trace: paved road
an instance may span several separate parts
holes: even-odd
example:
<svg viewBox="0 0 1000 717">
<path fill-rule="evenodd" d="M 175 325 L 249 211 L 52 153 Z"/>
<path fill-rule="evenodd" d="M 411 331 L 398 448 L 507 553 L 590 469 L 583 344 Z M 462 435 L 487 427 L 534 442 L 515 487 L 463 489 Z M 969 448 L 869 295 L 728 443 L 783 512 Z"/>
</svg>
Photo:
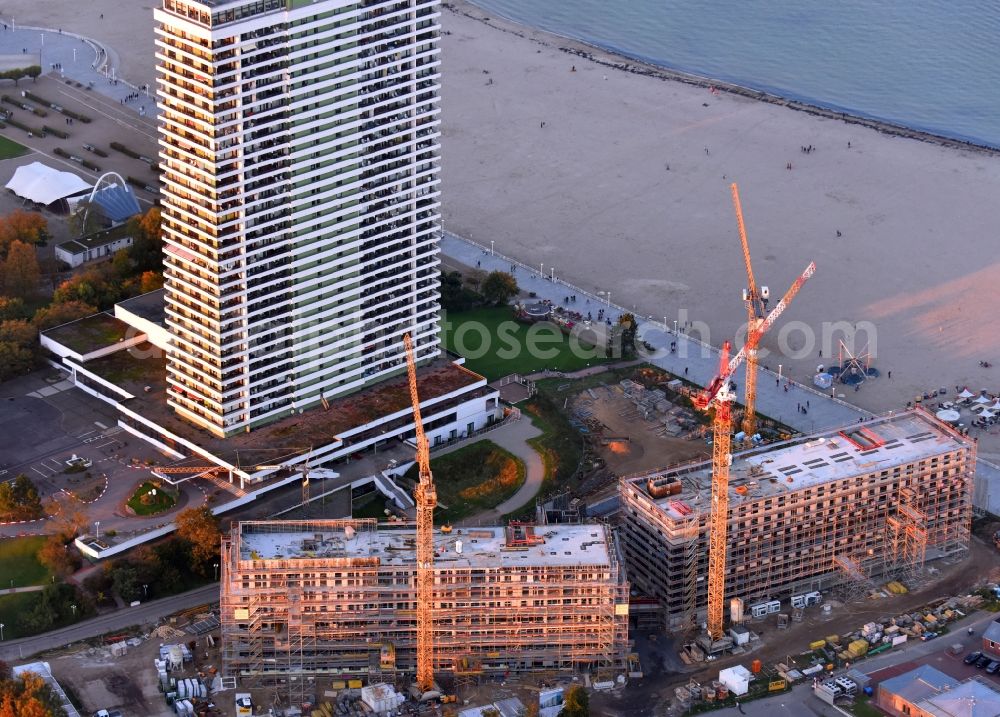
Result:
<svg viewBox="0 0 1000 717">
<path fill-rule="evenodd" d="M 486 433 L 470 438 L 434 452 L 433 456 L 445 455 L 465 446 L 483 440 L 489 440 L 515 455 L 524 462 L 526 471 L 525 481 L 514 495 L 493 509 L 481 512 L 461 522 L 464 525 L 490 525 L 498 523 L 500 516 L 513 512 L 530 503 L 540 491 L 544 476 L 544 466 L 539 454 L 527 441 L 541 434 L 541 430 L 537 428 L 526 417 L 506 424 Z"/>
<path fill-rule="evenodd" d="M 164 617 L 175 612 L 219 600 L 219 588 L 216 583 L 181 594 L 148 602 L 134 608 L 127 608 L 37 636 L 6 641 L 0 644 L 0 659 L 7 661 L 20 660 L 36 653 L 70 644 L 79 641 L 118 631 L 133 625 L 154 624 Z"/>
</svg>

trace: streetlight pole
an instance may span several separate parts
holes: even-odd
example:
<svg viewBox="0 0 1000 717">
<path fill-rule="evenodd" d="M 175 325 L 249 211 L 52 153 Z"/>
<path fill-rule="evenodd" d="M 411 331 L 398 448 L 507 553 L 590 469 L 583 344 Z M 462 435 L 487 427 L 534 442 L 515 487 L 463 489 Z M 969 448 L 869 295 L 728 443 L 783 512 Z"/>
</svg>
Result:
<svg viewBox="0 0 1000 717">
<path fill-rule="evenodd" d="M 215 581 L 218 581 L 218 575 L 219 563 L 213 563 L 213 565 L 215 572 Z"/>
<path fill-rule="evenodd" d="M 544 264 L 542 261 L 540 264 L 540 277 L 544 279 Z"/>
<path fill-rule="evenodd" d="M 95 539 L 99 539 L 100 535 L 99 533 L 100 521 L 95 521 Z"/>
<path fill-rule="evenodd" d="M 148 584 L 143 584 L 144 596 L 144 598 L 148 597 Z"/>
<path fill-rule="evenodd" d="M 555 279 L 555 274 L 554 267 L 551 267 L 551 279 L 554 283 Z"/>
<path fill-rule="evenodd" d="M 490 240 L 490 253 L 492 257 L 494 254 L 494 240 Z"/>
<path fill-rule="evenodd" d="M 71 604 L 71 606 L 70 606 L 73 612 L 73 616 L 75 617 L 77 608 L 77 605 L 75 604 Z"/>
<path fill-rule="evenodd" d="M 3 636 L 3 630 L 5 626 L 5 624 L 4 623 L 0 623 L 0 641 L 3 641 L 4 637 Z"/>
<path fill-rule="evenodd" d="M 607 306 L 610 307 L 610 300 L 611 292 L 609 289 L 606 294 Z"/>
<path fill-rule="evenodd" d="M 782 364 L 779 364 L 778 369 L 778 374 L 779 384 L 782 377 Z"/>
</svg>

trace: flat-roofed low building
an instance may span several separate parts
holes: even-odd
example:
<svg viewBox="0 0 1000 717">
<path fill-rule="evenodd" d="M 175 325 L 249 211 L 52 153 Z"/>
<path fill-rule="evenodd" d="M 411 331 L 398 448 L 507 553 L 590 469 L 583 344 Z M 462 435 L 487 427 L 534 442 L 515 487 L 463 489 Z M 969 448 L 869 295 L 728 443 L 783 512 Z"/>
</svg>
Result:
<svg viewBox="0 0 1000 717">
<path fill-rule="evenodd" d="M 874 587 L 870 579 L 877 575 L 915 576 L 929 558 L 961 555 L 968 550 L 971 522 L 971 502 L 976 453 L 975 442 L 919 408 L 865 422 L 735 454 L 730 468 L 728 546 L 725 597 L 743 599 L 746 613 L 788 595 L 800 597 L 837 586 L 847 592 Z M 622 480 L 620 484 L 623 548 L 633 590 L 661 601 L 668 628 L 685 627 L 704 615 L 710 516 L 711 461 L 693 463 Z"/>
<path fill-rule="evenodd" d="M 313 676 L 387 678 L 386 672 L 415 671 L 416 589 L 415 531 L 411 525 L 380 526 L 373 520 L 246 522 L 234 524 L 222 547 L 221 602 L 224 673 L 250 683 L 273 683 Z M 509 527 L 463 528 L 448 532 L 435 531 L 434 670 L 462 675 L 538 670 L 606 670 L 608 675 L 623 670 L 627 649 L 628 591 L 613 536 L 606 526 L 598 524 L 533 527 L 514 524 Z"/>
<path fill-rule="evenodd" d="M 994 684 L 978 675 L 962 682 L 929 665 L 922 665 L 912 670 L 879 683 L 876 699 L 877 706 L 893 717 L 995 717 L 1000 714 L 1000 692 Z"/>
</svg>

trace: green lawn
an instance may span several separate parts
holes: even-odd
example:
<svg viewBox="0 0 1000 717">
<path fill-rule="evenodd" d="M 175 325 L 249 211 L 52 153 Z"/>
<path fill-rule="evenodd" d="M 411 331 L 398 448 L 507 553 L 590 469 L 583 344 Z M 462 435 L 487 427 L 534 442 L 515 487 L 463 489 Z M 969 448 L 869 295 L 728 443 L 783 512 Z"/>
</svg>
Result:
<svg viewBox="0 0 1000 717">
<path fill-rule="evenodd" d="M 352 517 L 357 519 L 368 518 L 373 518 L 381 520 L 385 520 L 387 517 L 384 512 L 386 508 L 386 499 L 381 493 L 375 491 L 359 498 L 352 503 Z"/>
<path fill-rule="evenodd" d="M 172 508 L 176 503 L 175 498 L 161 487 L 146 480 L 126 503 L 137 515 L 144 516 L 152 515 Z M 156 488 L 155 496 L 150 492 Z"/>
<path fill-rule="evenodd" d="M 38 597 L 42 593 L 28 592 L 26 593 L 0 594 L 0 623 L 4 623 L 4 639 L 8 640 L 28 636 L 35 633 L 25 628 L 23 617 L 32 610 Z"/>
<path fill-rule="evenodd" d="M 36 559 L 36 553 L 46 541 L 46 536 L 31 536 L 0 540 L 0 595 L 4 588 L 9 588 L 13 578 L 15 587 L 23 587 L 33 585 L 44 584 L 49 578 L 50 572 Z"/>
<path fill-rule="evenodd" d="M 482 440 L 439 457 L 432 456 L 431 465 L 439 504 L 443 506 L 436 515 L 436 521 L 441 523 L 457 521 L 482 510 L 493 508 L 515 494 L 525 480 L 525 465 L 519 458 L 488 440 Z M 418 477 L 418 468 L 415 464 L 406 474 L 406 478 L 416 481 Z"/>
<path fill-rule="evenodd" d="M 510 307 L 496 307 L 448 314 L 442 330 L 444 343 L 448 350 L 466 357 L 466 367 L 492 380 L 514 373 L 528 374 L 545 368 L 568 372 L 609 361 L 601 350 L 575 340 L 562 333 L 555 324 L 548 322 L 526 324 L 515 321 Z"/>
<path fill-rule="evenodd" d="M 30 151 L 28 148 L 3 136 L 0 136 L 0 159 L 6 159 L 15 158 L 23 155 Z"/>
</svg>

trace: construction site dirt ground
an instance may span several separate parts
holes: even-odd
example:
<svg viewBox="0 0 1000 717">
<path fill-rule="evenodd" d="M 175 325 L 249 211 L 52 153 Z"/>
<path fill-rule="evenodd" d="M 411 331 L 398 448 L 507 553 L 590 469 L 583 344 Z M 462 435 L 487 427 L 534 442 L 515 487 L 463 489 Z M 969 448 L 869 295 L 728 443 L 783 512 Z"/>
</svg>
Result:
<svg viewBox="0 0 1000 717">
<path fill-rule="evenodd" d="M 700 436 L 687 439 L 659 435 L 654 429 L 663 423 L 647 421 L 634 415 L 635 405 L 616 384 L 578 393 L 572 400 L 573 411 L 578 415 L 581 409 L 589 411 L 589 418 L 600 422 L 605 428 L 601 435 L 593 432 L 587 435 L 593 440 L 595 450 L 605 462 L 608 469 L 620 476 L 711 456 L 709 448 Z M 627 440 L 604 442 L 610 437 L 620 437 Z"/>
<path fill-rule="evenodd" d="M 159 646 L 166 643 L 187 643 L 196 638 L 188 634 L 163 639 L 153 631 L 138 647 L 129 647 L 125 655 L 114 657 L 109 647 L 73 646 L 64 650 L 38 657 L 50 664 L 52 673 L 61 686 L 73 695 L 76 702 L 82 707 L 81 714 L 90 715 L 100 709 L 117 709 L 130 717 L 166 717 L 175 714 L 160 691 L 154 660 L 159 658 Z M 194 661 L 185 665 L 183 670 L 170 671 L 170 676 L 178 679 L 197 676 L 197 671 L 222 666 L 218 647 L 208 647 L 205 635 L 197 637 Z M 233 690 L 222 692 L 219 699 L 220 713 L 224 715 L 234 714 Z M 219 638 L 217 629 L 212 637 Z"/>
<path fill-rule="evenodd" d="M 910 612 L 936 600 L 962 594 L 974 587 L 1000 579 L 1000 555 L 990 539 L 984 539 L 1000 526 L 1000 522 L 979 525 L 968 555 L 961 561 L 935 561 L 927 565 L 937 572 L 915 591 L 882 599 L 870 599 L 836 606 L 826 620 L 818 607 L 806 610 L 803 621 L 778 630 L 776 615 L 748 622 L 748 627 L 761 638 L 746 653 L 685 667 L 678 658 L 677 651 L 685 641 L 657 635 L 651 640 L 648 632 L 629 632 L 643 661 L 644 679 L 630 682 L 628 690 L 593 697 L 590 705 L 609 717 L 631 715 L 664 715 L 673 697 L 673 689 L 692 679 L 702 684 L 717 678 L 719 670 L 738 664 L 749 666 L 750 660 L 759 659 L 766 665 L 784 661 L 789 657 L 808 651 L 809 642 L 834 634 L 842 635 L 858 630 L 867 622 Z"/>
</svg>

